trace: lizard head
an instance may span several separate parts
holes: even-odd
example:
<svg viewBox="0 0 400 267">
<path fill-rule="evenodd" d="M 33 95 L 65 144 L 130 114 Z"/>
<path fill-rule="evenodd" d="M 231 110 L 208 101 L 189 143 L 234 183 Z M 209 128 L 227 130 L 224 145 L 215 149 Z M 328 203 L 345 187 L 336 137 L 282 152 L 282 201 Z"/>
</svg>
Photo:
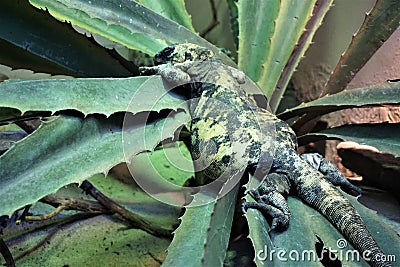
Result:
<svg viewBox="0 0 400 267">
<path fill-rule="evenodd" d="M 184 43 L 182 44 L 178 44 L 169 46 L 165 48 L 161 51 L 156 54 L 154 58 L 154 63 L 157 65 L 169 63 L 175 64 L 176 63 L 182 63 L 186 61 L 200 61 L 209 60 L 214 57 L 214 53 L 210 50 L 206 48 L 194 44 L 188 43 Z"/>
</svg>

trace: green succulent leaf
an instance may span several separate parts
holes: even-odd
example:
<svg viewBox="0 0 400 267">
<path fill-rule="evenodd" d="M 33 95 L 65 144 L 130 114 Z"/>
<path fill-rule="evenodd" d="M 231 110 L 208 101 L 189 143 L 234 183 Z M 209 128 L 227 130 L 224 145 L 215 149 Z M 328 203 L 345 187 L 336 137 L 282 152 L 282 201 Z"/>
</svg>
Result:
<svg viewBox="0 0 400 267">
<path fill-rule="evenodd" d="M 271 50 L 271 41 L 276 29 L 274 22 L 278 15 L 280 8 L 280 0 L 254 1 L 239 0 L 237 3 L 239 33 L 238 40 L 238 66 L 255 82 L 259 81 L 263 70 L 264 64 Z M 265 93 L 265 88 L 261 90 Z"/>
<path fill-rule="evenodd" d="M 347 85 L 372 56 L 400 25 L 400 1 L 394 0 L 377 0 L 375 5 L 371 12 L 367 13 L 364 21 L 360 29 L 354 36 L 348 48 L 342 56 L 329 79 L 324 91 L 325 94 L 331 94 L 339 92 L 345 89 Z"/>
<path fill-rule="evenodd" d="M 257 82 L 260 87 L 264 91 L 267 98 L 269 99 L 276 87 L 279 78 L 284 68 L 302 33 L 304 32 L 307 21 L 311 18 L 312 13 L 316 0 L 302 1 L 291 0 L 289 1 L 281 1 L 281 6 L 279 10 L 279 14 L 275 22 L 275 31 L 271 41 L 271 47 L 266 60 L 263 64 L 263 69 L 261 77 L 259 78 Z"/>
<path fill-rule="evenodd" d="M 79 183 L 95 174 L 106 172 L 114 166 L 131 158 L 135 155 L 146 150 L 151 150 L 162 140 L 173 136 L 176 129 L 185 123 L 186 116 L 185 112 L 179 112 L 174 115 L 150 124 L 137 125 L 122 132 L 119 124 L 115 120 L 97 119 L 93 117 L 89 117 L 83 120 L 78 118 L 62 116 L 54 118 L 46 122 L 36 131 L 16 144 L 0 157 L 0 214 L 9 215 L 14 211 L 28 204 L 34 203 L 43 197 L 54 192 L 62 186 L 73 183 Z M 124 133 L 124 139 L 132 143 L 130 150 L 123 150 L 122 137 Z M 143 139 L 146 132 L 146 140 Z"/>
<path fill-rule="evenodd" d="M 127 225 L 116 220 L 109 216 L 104 215 L 73 221 L 68 223 L 60 224 L 6 240 L 15 258 L 19 258 L 16 262 L 16 266 L 93 266 L 94 262 L 101 263 L 102 266 L 157 266 L 162 262 L 165 257 L 165 251 L 170 241 L 166 238 L 157 237 L 138 229 L 127 228 Z M 2 258 L 0 258 L 0 264 L 4 263 Z"/>
<path fill-rule="evenodd" d="M 39 72 L 35 72 L 31 70 L 27 69 L 13 69 L 9 66 L 0 64 L 0 82 L 12 80 L 29 80 L 50 79 L 65 79 L 74 78 L 71 76 L 59 74 L 53 75 L 51 71 L 47 73 Z M 36 69 L 38 68 L 32 67 L 32 69 Z M 10 51 L 10 53 L 14 53 L 12 52 Z"/>
<path fill-rule="evenodd" d="M 313 10 L 312 16 L 308 21 L 306 25 L 306 30 L 302 34 L 299 39 L 284 68 L 281 74 L 273 92 L 269 100 L 271 110 L 276 113 L 287 86 L 293 74 L 301 59 L 310 45 L 315 34 L 317 30 L 321 25 L 324 18 L 328 11 L 332 7 L 333 0 L 317 0 Z"/>
<path fill-rule="evenodd" d="M 239 30 L 238 15 L 238 11 L 237 0 L 229 0 L 227 1 L 230 13 L 230 22 L 231 28 L 236 46 L 237 47 L 239 47 L 239 43 L 238 39 L 239 35 Z"/>
<path fill-rule="evenodd" d="M 192 24 L 191 17 L 188 13 L 186 9 L 184 0 L 166 0 L 162 1 L 156 0 L 135 0 L 138 2 L 157 13 L 176 22 L 181 25 L 185 27 L 193 32 L 195 32 Z"/>
<path fill-rule="evenodd" d="M 129 165 L 129 168 L 134 177 L 152 177 L 152 179 L 164 179 L 178 186 L 184 186 L 187 181 L 194 176 L 194 168 L 191 156 L 189 150 L 183 142 L 179 141 L 171 143 L 163 144 L 164 145 L 151 152 L 142 153 L 136 156 Z"/>
<path fill-rule="evenodd" d="M 304 114 L 307 114 L 307 118 L 310 119 L 335 111 L 343 109 L 367 106 L 377 106 L 387 104 L 395 104 L 400 103 L 400 82 L 386 82 L 384 83 L 364 88 L 360 88 L 343 91 L 339 93 L 322 97 L 313 101 L 301 104 L 278 115 L 280 118 L 285 120 L 297 116 Z"/>
<path fill-rule="evenodd" d="M 157 33 L 157 24 L 150 28 L 149 25 L 156 22 L 153 16 L 162 17 L 155 13 L 132 1 L 122 1 L 118 2 L 104 1 L 84 1 L 76 0 L 67 2 L 58 0 L 54 1 L 44 0 L 33 0 L 29 2 L 36 7 L 48 10 L 51 15 L 63 21 L 67 21 L 72 24 L 80 27 L 124 45 L 129 48 L 139 50 L 146 53 L 153 54 L 166 46 L 159 33 Z M 162 27 L 158 30 L 162 33 Z"/>
<path fill-rule="evenodd" d="M 132 177 L 125 177 L 125 179 L 118 178 L 116 175 L 111 174 L 104 178 L 104 175 L 99 174 L 87 179 L 92 184 L 101 192 L 111 199 L 131 212 L 139 216 L 149 223 L 149 228 L 154 229 L 160 229 L 160 232 L 172 232 L 179 223 L 178 217 L 181 213 L 181 209 L 178 207 L 169 205 L 156 200 L 145 192 L 137 185 Z M 139 156 L 146 153 L 142 153 L 136 156 Z"/>
<path fill-rule="evenodd" d="M 163 266 L 181 266 L 189 264 L 192 266 L 222 266 L 224 261 L 228 244 L 231 228 L 232 221 L 236 203 L 236 199 L 239 187 L 239 183 L 229 192 L 217 201 L 210 199 L 210 203 L 205 205 L 194 207 L 188 207 L 181 219 L 181 224 L 174 233 L 174 237 L 172 242 L 168 248 L 168 254 Z M 209 196 L 196 194 L 193 200 L 195 202 L 200 198 L 205 201 Z M 182 253 L 182 248 L 185 248 L 184 253 Z"/>
<path fill-rule="evenodd" d="M 268 1 L 263 1 L 261 7 L 259 2 L 245 1 L 239 1 L 238 5 L 239 15 L 239 66 L 258 84 L 265 95 L 269 99 L 275 89 L 278 80 L 294 48 L 305 28 L 307 22 L 311 17 L 316 0 L 306 1 L 280 1 L 270 0 Z"/>
<path fill-rule="evenodd" d="M 163 109 L 169 109 L 186 108 L 182 105 L 183 100 L 173 96 L 164 87 L 163 82 L 160 76 L 152 76 L 148 77 L 116 78 L 89 78 L 71 79 L 16 81 L 9 81 L 0 83 L 0 95 L 2 96 L 0 100 L 0 121 L 12 118 L 19 115 L 15 110 L 19 110 L 23 114 L 34 111 L 47 111 L 54 113 L 58 111 L 70 109 L 79 111 L 85 115 L 97 113 L 106 115 L 107 117 L 117 112 L 131 112 L 134 114 L 144 111 L 159 111 Z"/>
<path fill-rule="evenodd" d="M 209 48 L 222 57 L 225 64 L 235 65 L 228 57 L 207 41 L 184 27 L 171 20 L 164 17 L 134 1 L 126 0 L 122 0 L 118 2 L 102 0 L 72 0 L 67 2 L 59 0 L 30 0 L 30 3 L 38 8 L 47 9 L 51 15 L 63 21 L 67 21 L 74 25 L 81 27 L 93 33 L 98 34 L 113 41 L 132 49 L 138 50 L 148 54 L 153 55 L 169 44 L 191 42 Z"/>
<path fill-rule="evenodd" d="M 0 11 L 0 16 L 2 19 L 2 26 L 0 29 L 0 38 L 16 46 L 50 62 L 56 64 L 77 75 L 82 76 L 96 77 L 105 76 L 129 76 L 130 72 L 124 67 L 105 50 L 92 44 L 86 37 L 74 31 L 70 25 L 55 22 L 48 14 L 44 14 L 33 7 L 27 1 L 7 1 L 2 3 Z M 9 57 L 10 50 L 1 50 L 2 63 L 7 64 L 3 59 Z M 26 62 L 24 66 L 15 65 L 14 68 L 36 66 L 35 61 L 30 63 Z M 37 71 L 43 71 L 43 66 L 37 66 L 41 69 L 34 69 Z M 53 73 L 49 66 L 50 73 Z"/>
<path fill-rule="evenodd" d="M 316 253 L 316 235 L 321 238 L 324 243 L 325 247 L 341 252 L 344 256 L 346 251 L 355 250 L 348 241 L 343 249 L 338 247 L 338 241 L 344 238 L 339 232 L 324 216 L 295 197 L 288 197 L 288 204 L 291 211 L 291 221 L 288 229 L 282 232 L 271 231 L 268 223 L 262 213 L 258 210 L 250 209 L 245 214 L 249 227 L 249 237 L 253 245 L 256 258 L 253 260 L 257 266 L 304 266 L 305 261 L 310 266 L 323 266 L 318 260 L 318 256 Z M 378 218 L 376 213 L 358 203 L 357 199 L 349 196 L 343 193 L 350 201 L 362 217 L 375 239 L 386 254 L 396 254 L 400 245 L 398 238 L 395 232 Z M 342 256 L 342 263 L 346 266 L 369 266 L 363 261 L 353 261 Z M 254 201 L 248 194 L 245 201 Z M 302 255 L 305 255 L 305 260 L 301 260 Z M 306 258 L 311 255 L 311 261 Z M 253 186 L 246 185 L 246 189 Z M 282 258 L 280 261 L 278 254 Z M 309 222 L 312 217 L 312 223 Z"/>
<path fill-rule="evenodd" d="M 265 219 L 263 214 L 259 211 L 255 209 L 248 209 L 244 215 L 248 224 L 249 228 L 249 233 L 248 238 L 251 240 L 255 254 L 255 258 L 253 260 L 256 266 L 272 266 L 272 264 L 258 259 L 257 256 L 261 257 L 261 259 L 267 254 L 260 252 L 258 251 L 263 251 L 268 250 L 266 251 L 273 249 L 273 245 L 271 242 L 269 235 L 270 227 L 268 223 Z M 245 195 L 245 201 L 250 202 L 256 201 L 248 194 Z"/>
<path fill-rule="evenodd" d="M 327 129 L 319 132 L 306 134 L 299 138 L 299 143 L 305 143 L 313 141 L 328 139 L 337 139 L 345 141 L 352 141 L 360 144 L 373 146 L 383 152 L 392 154 L 397 157 L 400 157 L 400 123 L 381 123 L 379 124 L 370 124 L 348 125 Z"/>
</svg>

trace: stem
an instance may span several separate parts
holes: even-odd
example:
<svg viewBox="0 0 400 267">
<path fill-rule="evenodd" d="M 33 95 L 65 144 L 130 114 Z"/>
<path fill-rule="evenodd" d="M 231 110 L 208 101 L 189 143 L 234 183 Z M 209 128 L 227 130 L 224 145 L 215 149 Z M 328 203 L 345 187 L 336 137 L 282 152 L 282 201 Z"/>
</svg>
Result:
<svg viewBox="0 0 400 267">
<path fill-rule="evenodd" d="M 6 262 L 6 266 L 9 267 L 15 267 L 15 263 L 12 255 L 9 249 L 8 248 L 7 244 L 5 242 L 1 237 L 0 239 L 0 252 L 5 260 Z"/>
<path fill-rule="evenodd" d="M 170 232 L 166 230 L 162 229 L 154 229 L 150 227 L 151 223 L 145 219 L 141 216 L 133 213 L 106 196 L 93 186 L 92 184 L 85 180 L 80 187 L 84 190 L 103 205 L 112 211 L 118 214 L 126 220 L 135 226 L 153 235 L 157 235 L 170 236 Z"/>
</svg>

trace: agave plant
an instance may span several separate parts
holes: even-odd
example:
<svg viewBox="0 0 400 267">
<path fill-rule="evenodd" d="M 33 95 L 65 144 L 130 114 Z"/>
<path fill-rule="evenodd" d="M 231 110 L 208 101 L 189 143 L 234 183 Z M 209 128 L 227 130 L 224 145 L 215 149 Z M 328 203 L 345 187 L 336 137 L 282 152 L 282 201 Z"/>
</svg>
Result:
<svg viewBox="0 0 400 267">
<path fill-rule="evenodd" d="M 79 0 L 22 0 L 2 3 L 0 35 L 4 49 L 1 60 L 0 107 L 0 200 L 1 229 L 0 251 L 7 265 L 31 266 L 35 265 L 66 266 L 97 265 L 99 260 L 106 266 L 125 266 L 154 265 L 177 266 L 189 264 L 195 266 L 248 265 L 269 266 L 298 263 L 253 260 L 254 255 L 261 251 L 279 248 L 289 251 L 314 251 L 322 241 L 327 247 L 337 248 L 336 242 L 343 238 L 325 218 L 295 198 L 288 199 L 293 215 L 289 229 L 282 233 L 269 232 L 269 224 L 258 210 L 249 210 L 245 217 L 248 226 L 247 248 L 235 248 L 235 242 L 228 239 L 247 233 L 241 225 L 243 219 L 239 211 L 234 218 L 235 205 L 241 198 L 239 184 L 221 199 L 202 206 L 183 208 L 169 205 L 147 195 L 124 170 L 124 163 L 129 163 L 134 176 L 143 179 L 165 179 L 182 188 L 194 175 L 188 150 L 176 133 L 187 121 L 187 114 L 182 106 L 182 99 L 173 94 L 165 94 L 165 85 L 159 76 L 138 76 L 137 66 L 151 64 L 149 58 L 169 44 L 191 42 L 208 48 L 220 55 L 223 63 L 241 69 L 260 89 L 274 113 L 285 102 L 284 93 L 295 70 L 327 13 L 332 6 L 334 0 L 305 0 L 227 1 L 237 48 L 237 62 L 197 34 L 183 1 Z M 351 125 L 317 131 L 312 129 L 315 121 L 324 114 L 348 108 L 398 104 L 400 100 L 400 82 L 392 81 L 366 88 L 343 91 L 354 76 L 400 24 L 400 2 L 396 0 L 378 0 L 331 75 L 321 98 L 288 109 L 277 116 L 288 121 L 297 132 L 301 143 L 331 138 L 354 141 L 371 145 L 384 152 L 400 158 L 399 124 Z M 400 239 L 376 214 L 351 199 L 385 253 L 394 255 L 400 251 Z M 366 262 L 344 261 L 347 266 L 358 266 Z M 133 140 L 127 153 L 124 140 Z M 171 159 L 186 166 L 180 168 L 171 163 Z M 318 260 L 308 265 L 322 266 Z M 172 194 L 165 197 L 176 200 L 177 196 Z M 128 119 L 133 125 L 125 125 Z M 349 244 L 345 249 L 353 250 Z"/>
</svg>

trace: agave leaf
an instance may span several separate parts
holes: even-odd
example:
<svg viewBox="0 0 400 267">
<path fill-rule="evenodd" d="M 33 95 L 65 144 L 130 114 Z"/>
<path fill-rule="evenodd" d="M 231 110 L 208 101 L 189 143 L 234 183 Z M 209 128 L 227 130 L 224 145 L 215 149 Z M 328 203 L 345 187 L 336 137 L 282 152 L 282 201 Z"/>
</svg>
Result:
<svg viewBox="0 0 400 267">
<path fill-rule="evenodd" d="M 372 146 L 377 148 L 382 152 L 392 154 L 397 157 L 400 157 L 400 123 L 381 123 L 379 124 L 370 124 L 348 125 L 327 129 L 319 132 L 306 134 L 299 138 L 299 143 L 305 143 L 313 141 L 328 139 L 337 139 L 345 141 L 353 141 L 358 143 Z"/>
<path fill-rule="evenodd" d="M 255 82 L 259 81 L 262 74 L 264 64 L 271 49 L 271 39 L 275 31 L 275 27 L 274 22 L 277 18 L 280 7 L 280 0 L 254 1 L 239 0 L 237 4 L 238 14 L 239 35 L 238 38 L 238 66 Z M 264 93 L 266 88 L 261 88 Z"/>
<path fill-rule="evenodd" d="M 389 82 L 391 81 L 364 88 L 360 88 L 348 90 L 332 95 L 325 96 L 310 102 L 303 103 L 278 115 L 282 119 L 286 120 L 290 118 L 304 114 L 307 114 L 307 118 L 310 119 L 335 111 L 343 109 L 367 106 L 378 106 L 386 104 L 391 104 L 400 103 L 400 82 Z"/>
<path fill-rule="evenodd" d="M 0 10 L 0 16 L 2 19 L 2 26 L 0 29 L 0 38 L 20 48 L 51 62 L 52 64 L 46 64 L 54 68 L 53 64 L 56 64 L 76 75 L 93 77 L 110 76 L 129 76 L 130 72 L 102 48 L 95 46 L 84 36 L 77 33 L 68 24 L 57 23 L 47 14 L 43 14 L 34 8 L 25 1 L 7 1 L 2 3 L 2 7 Z M 34 61 L 30 63 L 26 62 L 24 67 L 36 65 Z M 41 66 L 37 71 L 43 71 L 43 66 Z M 2 55 L 2 59 L 6 56 L 7 55 Z M 7 63 L 2 60 L 3 64 Z"/>
<path fill-rule="evenodd" d="M 97 119 L 90 117 L 83 120 L 78 118 L 61 116 L 44 123 L 41 127 L 29 136 L 17 143 L 0 157 L 0 214 L 9 215 L 17 209 L 37 201 L 43 197 L 54 192 L 62 186 L 73 183 L 79 183 L 95 174 L 106 172 L 112 167 L 124 161 L 143 151 L 152 150 L 162 139 L 172 137 L 176 129 L 183 124 L 186 116 L 184 112 L 179 113 L 148 125 L 139 125 L 122 132 L 118 123 L 103 119 Z M 122 138 L 124 133 L 124 140 L 130 140 L 132 144 L 131 150 L 123 151 Z M 143 141 L 143 133 L 146 133 L 146 142 Z M 159 135 L 162 129 L 163 135 Z"/>
<path fill-rule="evenodd" d="M 25 255 L 16 261 L 16 265 L 21 266 L 91 266 L 96 262 L 101 262 L 101 266 L 157 266 L 162 262 L 165 257 L 165 251 L 170 241 L 166 238 L 162 238 L 151 235 L 141 230 L 135 229 L 128 229 L 126 224 L 117 221 L 111 217 L 102 215 L 64 224 L 60 224 L 49 228 L 41 229 L 31 233 L 7 240 L 7 243 L 14 257 L 18 257 L 24 253 Z M 41 242 L 46 242 L 41 246 Z M 0 263 L 3 263 L 1 258 Z"/>
<path fill-rule="evenodd" d="M 366 17 L 360 29 L 354 36 L 348 48 L 341 57 L 332 74 L 330 77 L 324 90 L 324 94 L 331 94 L 339 92 L 346 88 L 347 84 L 351 81 L 358 72 L 367 62 L 371 57 L 379 48 L 392 34 L 396 30 L 400 24 L 400 1 L 394 0 L 377 0 L 375 5 L 371 12 L 366 14 Z"/>
<path fill-rule="evenodd" d="M 229 0 L 227 1 L 230 13 L 230 24 L 234 39 L 237 48 L 238 46 L 239 48 L 239 43 L 238 39 L 239 35 L 239 30 L 238 15 L 238 11 L 237 0 Z"/>
<path fill-rule="evenodd" d="M 280 102 L 282 98 L 293 73 L 298 65 L 301 59 L 304 55 L 309 46 L 316 31 L 320 27 L 325 16 L 328 11 L 332 6 L 333 0 L 317 0 L 313 12 L 312 16 L 309 20 L 306 25 L 306 29 L 302 34 L 299 39 L 294 49 L 287 62 L 287 63 L 280 76 L 275 89 L 273 92 L 269 101 L 271 109 L 274 113 L 277 111 Z"/>
<path fill-rule="evenodd" d="M 191 23 L 191 17 L 186 11 L 184 3 L 182 0 L 176 1 L 162 1 L 146 0 L 136 1 L 136 2 L 140 3 L 148 8 L 161 15 L 172 20 L 194 32 L 193 27 Z M 151 64 L 151 58 L 140 52 L 131 50 L 98 34 L 94 34 L 77 26 L 72 27 L 80 33 L 88 36 L 92 36 L 100 45 L 109 49 L 115 49 L 121 56 L 137 65 L 143 65 L 143 61 L 150 61 L 147 65 Z"/>
<path fill-rule="evenodd" d="M 55 75 L 47 73 L 34 72 L 34 71 L 26 69 L 12 69 L 11 67 L 4 65 L 0 64 L 0 82 L 2 82 L 8 80 L 14 80 L 23 79 L 27 80 L 27 79 L 31 80 L 46 79 L 65 79 L 72 78 L 71 76 L 63 75 Z"/>
<path fill-rule="evenodd" d="M 210 199 L 210 203 L 205 205 L 194 207 L 188 207 L 181 219 L 181 223 L 174 233 L 174 237 L 172 242 L 168 248 L 168 255 L 162 266 L 183 266 L 189 263 L 192 266 L 222 266 L 224 261 L 228 244 L 233 216 L 236 203 L 236 198 L 239 187 L 238 183 L 231 191 L 217 201 Z M 196 194 L 193 201 L 197 201 L 200 197 Z M 201 197 L 203 201 L 209 196 L 203 195 Z M 184 253 L 182 253 L 182 247 L 185 248 Z"/>
<path fill-rule="evenodd" d="M 30 69 L 35 70 L 35 72 L 49 73 L 55 75 L 61 75 L 76 76 L 77 74 L 70 71 L 58 65 L 38 56 L 31 53 L 23 48 L 19 47 L 0 38 L 0 51 L 7 51 L 7 53 L 1 53 L 1 63 L 7 66 L 11 66 L 15 69 Z M 7 73 L 3 73 L 3 65 L 0 64 L 0 82 L 5 80 L 13 76 L 8 76 Z"/>
<path fill-rule="evenodd" d="M 153 13 L 139 4 L 132 1 L 122 1 L 118 2 L 102 1 L 81 1 L 77 0 L 65 2 L 64 1 L 33 0 L 29 2 L 36 7 L 48 10 L 51 15 L 63 21 L 67 21 L 73 24 L 97 34 L 101 35 L 111 40 L 124 45 L 129 48 L 139 50 L 146 53 L 153 54 L 167 45 L 159 36 L 161 34 L 155 34 L 153 38 L 143 33 L 147 32 L 156 32 L 156 27 L 149 28 L 146 24 L 155 23 L 154 17 L 149 14 Z"/>
<path fill-rule="evenodd" d="M 185 27 L 193 32 L 195 32 L 192 24 L 191 17 L 188 13 L 185 7 L 185 2 L 182 0 L 166 0 L 162 1 L 154 0 L 138 0 L 135 2 L 138 2 L 157 13 L 176 22 L 181 25 Z"/>
<path fill-rule="evenodd" d="M 289 59 L 289 58 L 305 28 L 307 23 L 311 17 L 316 0 L 303 1 L 291 0 L 287 1 L 280 1 L 280 5 L 278 17 L 275 21 L 275 29 L 274 34 L 270 40 L 267 40 L 271 46 L 267 57 L 259 68 L 262 68 L 261 76 L 256 81 L 269 100 L 275 89 L 280 76 Z"/>
<path fill-rule="evenodd" d="M 119 179 L 113 175 L 108 175 L 105 177 L 101 173 L 88 179 L 90 183 L 94 185 L 98 190 L 128 210 L 144 219 L 149 224 L 149 228 L 154 229 L 160 229 L 160 232 L 171 232 L 175 229 L 179 222 L 178 220 L 181 210 L 179 207 L 169 205 L 156 200 L 150 196 L 139 187 L 132 178 L 128 179 Z"/>
<path fill-rule="evenodd" d="M 13 81 L 0 83 L 0 92 L 1 96 L 0 103 L 1 111 L 5 111 L 5 108 L 12 109 L 7 112 L 12 114 L 0 115 L 0 121 L 15 115 L 15 109 L 18 109 L 23 114 L 29 111 L 49 111 L 52 113 L 62 110 L 71 109 L 79 111 L 86 115 L 96 113 L 107 115 L 107 117 L 114 113 L 127 111 L 134 113 L 145 111 L 159 111 L 163 109 L 177 109 L 179 105 L 182 108 L 183 99 L 179 99 L 168 93 L 164 88 L 163 82 L 160 76 L 152 76 L 148 77 L 116 78 L 91 78 L 25 81 Z"/>
<path fill-rule="evenodd" d="M 137 177 L 152 177 L 152 179 L 164 179 L 177 186 L 184 186 L 187 181 L 194 176 L 194 168 L 190 152 L 183 142 L 179 141 L 171 143 L 163 144 L 164 145 L 151 152 L 145 152 L 136 156 L 129 165 L 129 169 L 134 178 Z"/>
<path fill-rule="evenodd" d="M 346 258 L 346 251 L 355 250 L 346 240 L 344 247 L 338 248 L 338 242 L 344 238 L 332 224 L 323 216 L 319 212 L 305 204 L 297 198 L 293 197 L 289 197 L 288 202 L 291 212 L 291 221 L 288 229 L 282 232 L 270 231 L 270 227 L 262 213 L 256 210 L 249 209 L 245 216 L 249 225 L 249 237 L 253 244 L 256 257 L 255 262 L 257 266 L 304 266 L 305 261 L 309 266 L 323 266 L 318 261 L 315 244 L 317 241 L 316 234 L 323 240 L 325 247 L 338 251 L 337 255 L 342 255 L 341 259 L 344 266 L 369 266 L 363 261 L 352 261 L 350 257 Z M 396 254 L 400 245 L 400 241 L 395 232 L 378 218 L 375 212 L 370 210 L 358 203 L 357 199 L 343 193 L 350 201 L 362 217 L 375 239 L 386 254 Z M 309 255 L 317 257 L 313 260 L 306 260 Z M 246 196 L 246 201 L 251 201 L 252 197 Z M 305 260 L 301 260 L 302 253 L 304 252 Z M 283 258 L 280 261 L 279 256 Z M 298 256 L 300 260 L 296 260 Z"/>
<path fill-rule="evenodd" d="M 98 34 L 127 47 L 133 49 L 152 55 L 164 48 L 167 44 L 191 42 L 209 48 L 222 58 L 225 64 L 235 65 L 232 60 L 207 41 L 184 27 L 150 10 L 136 2 L 128 0 L 120 0 L 117 4 L 115 1 L 97 0 L 72 0 L 67 2 L 60 0 L 30 0 L 31 4 L 39 8 L 46 9 L 55 17 L 63 21 L 68 21 L 75 25 L 87 30 L 93 33 Z"/>
<path fill-rule="evenodd" d="M 258 210 L 254 209 L 248 209 L 244 214 L 248 224 L 249 228 L 249 233 L 248 238 L 251 240 L 255 254 L 254 263 L 258 266 L 272 266 L 272 263 L 265 264 L 267 262 L 257 259 L 257 254 L 260 258 L 266 255 L 263 253 L 258 253 L 260 251 L 264 251 L 266 246 L 268 250 L 272 250 L 273 246 L 269 237 L 270 227 L 265 219 L 263 214 Z M 249 175 L 249 182 L 245 186 L 246 189 L 256 188 L 258 185 L 251 183 L 255 181 L 255 179 L 252 179 L 251 175 Z M 256 201 L 249 195 L 251 194 L 246 194 L 244 198 L 245 202 L 252 202 Z"/>
</svg>

